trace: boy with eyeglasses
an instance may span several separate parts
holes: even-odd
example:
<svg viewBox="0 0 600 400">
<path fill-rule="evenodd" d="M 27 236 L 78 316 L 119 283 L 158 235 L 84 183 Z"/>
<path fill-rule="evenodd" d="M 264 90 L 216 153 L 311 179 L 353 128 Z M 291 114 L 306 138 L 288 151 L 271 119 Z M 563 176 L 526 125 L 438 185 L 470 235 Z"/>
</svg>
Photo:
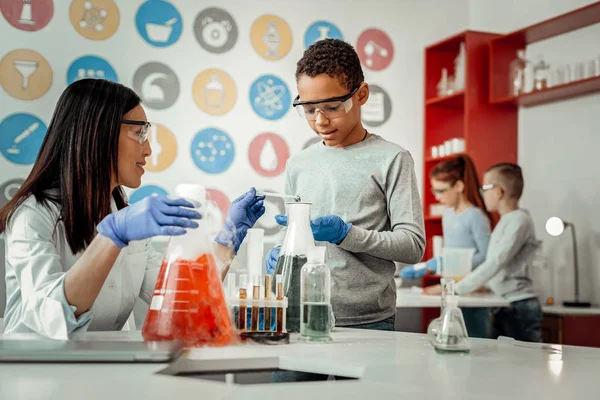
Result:
<svg viewBox="0 0 600 400">
<path fill-rule="evenodd" d="M 286 194 L 301 196 L 302 200 L 313 203 L 311 224 L 315 241 L 326 242 L 332 281 L 332 306 L 338 326 L 394 331 L 396 295 L 394 261 L 411 264 L 421 260 L 425 246 L 423 217 L 412 157 L 408 151 L 366 130 L 362 125 L 360 108 L 368 101 L 369 87 L 364 78 L 359 58 L 352 46 L 340 40 L 326 39 L 311 45 L 297 64 L 296 77 L 299 95 L 293 103 L 296 109 L 322 141 L 302 151 L 288 161 L 285 176 Z M 273 271 L 279 255 L 279 248 L 275 247 L 266 258 L 267 270 Z M 285 216 L 276 216 L 277 222 L 284 226 L 287 222 Z"/>
<path fill-rule="evenodd" d="M 480 190 L 488 211 L 497 211 L 501 218 L 491 234 L 485 261 L 456 284 L 455 290 L 458 295 L 467 294 L 485 286 L 495 293 L 510 301 L 510 306 L 493 310 L 493 339 L 501 335 L 525 341 L 541 342 L 541 331 L 542 309 L 538 298 L 533 289 L 531 280 L 528 275 L 529 268 L 538 253 L 540 242 L 536 239 L 533 221 L 528 211 L 519 207 L 519 200 L 523 192 L 524 182 L 521 169 L 518 165 L 510 163 L 501 163 L 491 167 L 485 172 L 483 184 Z M 425 293 L 436 295 L 441 294 L 441 287 L 437 285 L 423 289 Z"/>
</svg>

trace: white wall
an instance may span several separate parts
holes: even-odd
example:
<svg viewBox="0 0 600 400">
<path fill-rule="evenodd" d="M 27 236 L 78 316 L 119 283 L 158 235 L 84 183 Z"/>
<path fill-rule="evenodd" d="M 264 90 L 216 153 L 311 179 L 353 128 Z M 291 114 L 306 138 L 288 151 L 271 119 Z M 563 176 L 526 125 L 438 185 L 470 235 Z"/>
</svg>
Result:
<svg viewBox="0 0 600 400">
<path fill-rule="evenodd" d="M 54 0 L 54 16 L 47 26 L 35 33 L 15 29 L 0 15 L 0 59 L 13 50 L 22 48 L 35 50 L 48 60 L 53 73 L 51 88 L 40 98 L 29 102 L 11 97 L 0 85 L 0 121 L 13 113 L 24 112 L 34 114 L 48 124 L 56 102 L 66 85 L 67 70 L 72 61 L 83 55 L 91 54 L 101 56 L 113 66 L 121 83 L 132 87 L 134 74 L 141 65 L 153 61 L 165 63 L 172 68 L 180 81 L 180 95 L 173 107 L 162 110 L 146 109 L 150 121 L 166 126 L 175 134 L 178 143 L 177 158 L 172 166 L 161 172 L 146 172 L 142 184 L 156 184 L 171 192 L 181 182 L 198 181 L 210 188 L 220 189 L 232 200 L 251 185 L 274 190 L 283 190 L 283 175 L 271 178 L 261 177 L 252 169 L 248 160 L 248 146 L 257 134 L 268 131 L 277 133 L 285 139 L 292 155 L 300 151 L 307 140 L 315 135 L 292 109 L 279 121 L 268 121 L 257 116 L 252 110 L 249 100 L 249 85 L 261 74 L 271 73 L 283 78 L 294 96 L 296 92 L 294 76 L 296 62 L 304 51 L 304 34 L 309 25 L 319 20 L 329 20 L 340 28 L 346 41 L 355 44 L 360 33 L 367 28 L 375 27 L 386 31 L 393 41 L 395 53 L 391 66 L 380 72 L 365 71 L 367 82 L 382 86 L 391 97 L 392 107 L 391 118 L 382 126 L 371 131 L 405 147 L 413 154 L 417 176 L 420 182 L 422 173 L 423 91 L 424 46 L 467 28 L 468 0 L 381 0 L 357 1 L 317 0 L 291 1 L 269 0 L 225 0 L 219 1 L 171 0 L 183 18 L 183 33 L 177 42 L 166 48 L 152 47 L 141 38 L 135 26 L 135 15 L 143 0 L 116 0 L 120 17 L 119 27 L 113 36 L 101 41 L 88 40 L 76 32 L 69 18 L 70 0 Z M 196 168 L 190 157 L 190 141 L 198 130 L 212 126 L 223 129 L 232 136 L 236 146 L 236 159 L 232 167 L 222 174 L 209 175 Z M 219 68 L 226 71 L 234 80 L 237 90 L 237 101 L 232 111 L 223 116 L 209 116 L 196 106 L 192 97 L 192 84 L 196 75 L 208 68 Z M 211 54 L 200 47 L 193 32 L 196 15 L 208 7 L 224 8 L 235 18 L 238 29 L 238 39 L 234 49 L 224 54 Z M 292 29 L 293 41 L 291 52 L 280 61 L 268 61 L 258 56 L 251 45 L 250 32 L 253 22 L 263 14 L 275 14 L 285 19 Z M 15 178 L 26 178 L 32 166 L 13 164 L 0 155 L 0 184 Z"/>
<path fill-rule="evenodd" d="M 600 95 L 596 94 L 528 108 L 521 108 L 519 114 L 519 163 L 523 168 L 526 182 L 522 205 L 530 210 L 536 225 L 536 233 L 545 243 L 545 251 L 549 265 L 555 272 L 555 295 L 558 301 L 573 299 L 572 247 L 569 232 L 555 239 L 545 233 L 544 224 L 548 217 L 556 215 L 576 224 L 580 267 L 580 295 L 585 300 L 600 304 L 600 211 L 597 207 L 600 203 L 597 162 L 600 146 L 600 134 L 598 136 Z M 588 0 L 469 0 L 469 27 L 475 29 L 506 33 L 595 2 Z M 599 56 L 600 23 L 586 28 L 533 44 L 527 48 L 528 58 L 533 58 L 540 54 L 553 66 L 588 60 Z"/>
<path fill-rule="evenodd" d="M 53 71 L 53 82 L 49 91 L 38 100 L 24 101 L 11 98 L 0 86 L 0 121 L 12 113 L 29 111 L 48 124 L 56 101 L 66 85 L 66 71 L 73 60 L 85 54 L 99 55 L 109 61 L 117 72 L 120 82 L 132 87 L 134 72 L 145 62 L 159 61 L 169 65 L 178 76 L 181 88 L 178 100 L 172 107 L 164 110 L 146 109 L 149 119 L 166 126 L 177 136 L 178 146 L 177 159 L 171 167 L 161 172 L 146 172 L 142 184 L 157 184 L 171 192 L 177 184 L 186 181 L 200 181 L 208 187 L 220 189 L 232 200 L 251 185 L 277 190 L 283 190 L 283 175 L 271 178 L 260 177 L 249 165 L 248 148 L 251 141 L 257 134 L 267 131 L 275 132 L 284 138 L 293 156 L 314 134 L 292 109 L 279 121 L 267 121 L 257 116 L 251 109 L 248 95 L 251 82 L 261 74 L 271 73 L 283 78 L 294 96 L 296 92 L 294 76 L 296 62 L 302 56 L 304 33 L 310 24 L 319 20 L 328 20 L 337 25 L 348 42 L 355 44 L 360 33 L 367 28 L 376 27 L 385 31 L 391 36 L 395 49 L 394 59 L 390 67 L 380 72 L 365 70 L 367 81 L 383 87 L 390 94 L 393 107 L 391 117 L 382 127 L 369 129 L 409 149 L 414 156 L 419 180 L 422 172 L 423 94 L 423 49 L 428 44 L 464 29 L 467 24 L 467 0 L 453 1 L 451 5 L 440 0 L 373 0 L 368 2 L 350 2 L 306 0 L 301 3 L 276 0 L 200 2 L 189 0 L 171 0 L 183 17 L 183 35 L 174 45 L 163 48 L 152 47 L 142 40 L 135 27 L 135 14 L 143 0 L 117 0 L 121 23 L 115 34 L 104 41 L 90 41 L 75 31 L 69 19 L 69 1 L 54 1 L 54 15 L 48 26 L 37 32 L 27 32 L 15 29 L 0 16 L 0 58 L 16 48 L 29 48 L 41 53 L 48 61 Z M 210 175 L 199 170 L 191 160 L 189 146 L 191 139 L 199 130 L 211 126 L 221 128 L 233 137 L 236 147 L 236 159 L 232 167 L 222 174 Z M 203 70 L 214 67 L 225 70 L 233 79 L 237 88 L 237 103 L 226 116 L 208 116 L 196 106 L 191 95 L 193 79 Z M 197 42 L 193 32 L 194 19 L 200 11 L 213 6 L 225 9 L 237 20 L 238 42 L 232 50 L 223 54 L 213 54 L 203 50 Z M 293 36 L 292 51 L 280 61 L 268 61 L 258 56 L 251 45 L 249 32 L 254 20 L 264 14 L 277 14 L 289 23 Z M 0 155 L 0 183 L 15 177 L 26 178 L 31 166 L 15 165 Z"/>
</svg>

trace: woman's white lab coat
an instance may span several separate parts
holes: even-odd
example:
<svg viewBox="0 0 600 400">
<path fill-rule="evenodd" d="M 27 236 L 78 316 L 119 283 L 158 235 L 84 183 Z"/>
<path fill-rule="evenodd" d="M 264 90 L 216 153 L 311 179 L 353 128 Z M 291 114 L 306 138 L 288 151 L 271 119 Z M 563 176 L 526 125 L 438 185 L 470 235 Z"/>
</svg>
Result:
<svg viewBox="0 0 600 400">
<path fill-rule="evenodd" d="M 162 258 L 149 244 L 149 240 L 130 242 L 129 246 L 122 249 L 105 282 L 91 310 L 75 318 L 75 307 L 69 305 L 64 294 L 64 275 L 73 265 L 82 253 L 73 254 L 66 240 L 64 224 L 59 219 L 59 209 L 54 203 L 38 204 L 33 195 L 21 204 L 10 220 L 5 233 L 7 302 L 4 321 L 5 334 L 33 332 L 55 339 L 65 339 L 79 337 L 88 330 L 121 330 L 131 314 L 137 297 L 142 298 L 146 303 L 150 302 Z"/>
</svg>

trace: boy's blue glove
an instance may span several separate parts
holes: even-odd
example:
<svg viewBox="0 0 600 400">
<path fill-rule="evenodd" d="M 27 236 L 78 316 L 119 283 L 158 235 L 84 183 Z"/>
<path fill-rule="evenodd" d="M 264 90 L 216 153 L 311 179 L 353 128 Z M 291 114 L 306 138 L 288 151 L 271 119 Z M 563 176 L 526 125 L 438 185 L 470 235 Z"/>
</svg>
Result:
<svg viewBox="0 0 600 400">
<path fill-rule="evenodd" d="M 256 190 L 252 188 L 232 202 L 228 212 L 224 227 L 215 238 L 215 241 L 225 246 L 233 249 L 237 253 L 247 233 L 247 230 L 253 227 L 256 222 L 265 212 L 264 201 L 265 196 L 256 196 Z"/>
<path fill-rule="evenodd" d="M 275 271 L 275 269 L 280 253 L 280 247 L 274 247 L 268 254 L 265 260 L 266 272 L 266 273 L 270 275 L 274 275 Z"/>
<path fill-rule="evenodd" d="M 322 242 L 329 242 L 335 244 L 340 244 L 346 237 L 352 225 L 343 221 L 340 217 L 332 215 L 319 217 L 311 221 L 311 228 L 314 238 L 314 240 Z M 276 215 L 275 219 L 279 225 L 287 226 L 288 216 L 280 215 Z"/>
<path fill-rule="evenodd" d="M 201 219 L 200 215 L 196 210 L 184 208 L 194 208 L 193 204 L 183 199 L 171 199 L 164 196 L 149 196 L 114 213 L 108 215 L 97 225 L 97 232 L 110 239 L 120 248 L 127 246 L 130 241 L 146 239 L 159 235 L 171 236 L 182 235 L 186 233 L 185 228 L 197 228 L 198 224 L 191 219 Z"/>
<path fill-rule="evenodd" d="M 427 272 L 436 272 L 438 269 L 438 258 L 441 264 L 441 257 L 437 257 L 431 259 L 426 262 L 404 267 L 400 272 L 400 278 L 410 280 L 423 277 Z"/>
</svg>

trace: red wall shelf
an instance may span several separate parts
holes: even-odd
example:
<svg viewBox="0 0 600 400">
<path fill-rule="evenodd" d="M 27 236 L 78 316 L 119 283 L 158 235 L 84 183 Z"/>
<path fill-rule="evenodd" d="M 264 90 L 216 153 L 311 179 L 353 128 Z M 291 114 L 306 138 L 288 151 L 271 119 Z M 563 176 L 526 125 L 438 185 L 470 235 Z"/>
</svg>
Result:
<svg viewBox="0 0 600 400">
<path fill-rule="evenodd" d="M 512 96 L 509 87 L 509 64 L 516 57 L 518 49 L 524 49 L 527 45 L 600 22 L 600 1 L 568 13 L 505 35 L 484 32 L 466 31 L 432 44 L 425 49 L 425 85 L 423 206 L 426 214 L 436 201 L 430 189 L 429 173 L 438 163 L 456 156 L 431 158 L 431 147 L 441 145 L 446 139 L 464 138 L 466 152 L 473 160 L 481 177 L 482 172 L 490 166 L 500 162 L 517 162 L 518 128 L 518 105 L 528 106 L 589 93 L 600 91 L 600 77 L 578 81 L 519 96 Z M 440 97 L 436 95 L 442 68 L 447 68 L 450 75 L 454 75 L 453 62 L 458 53 L 461 41 L 466 44 L 466 86 L 464 92 Z M 426 246 L 424 261 L 432 257 L 432 236 L 443 235 L 441 217 L 427 216 L 425 220 Z M 422 309 L 421 328 L 425 332 L 430 321 L 439 315 L 439 309 Z M 427 286 L 439 282 L 439 276 L 427 275 L 423 278 L 422 285 Z"/>
<path fill-rule="evenodd" d="M 592 78 L 574 82 L 519 96 L 511 96 L 509 81 L 509 66 L 511 61 L 516 58 L 517 50 L 524 49 L 529 44 L 556 36 L 594 24 L 600 23 L 600 1 L 539 23 L 496 38 L 492 39 L 489 46 L 490 62 L 489 100 L 491 104 L 517 106 L 530 106 L 600 91 L 600 78 Z"/>
<path fill-rule="evenodd" d="M 465 142 L 465 151 L 473 160 L 481 177 L 484 170 L 498 162 L 517 162 L 517 108 L 497 106 L 489 103 L 489 42 L 501 35 L 485 32 L 465 31 L 429 46 L 425 50 L 424 152 L 423 203 L 425 214 L 429 215 L 430 205 L 437 203 L 431 191 L 429 176 L 431 170 L 440 162 L 451 159 L 460 154 L 454 154 L 443 157 L 431 158 L 431 146 L 438 146 L 453 138 L 462 138 Z M 454 75 L 454 62 L 463 41 L 466 47 L 465 90 L 448 96 L 438 97 L 437 92 L 437 84 L 440 80 L 442 68 L 447 68 L 449 75 Z M 426 247 L 424 261 L 433 257 L 433 236 L 443 235 L 441 216 L 425 216 Z M 425 333 L 429 321 L 439 315 L 439 309 L 422 309 L 422 328 Z M 422 281 L 426 285 L 439 282 L 439 276 L 432 279 Z"/>
<path fill-rule="evenodd" d="M 591 78 L 552 87 L 544 90 L 536 91 L 522 95 L 492 100 L 491 104 L 518 106 L 530 106 L 547 103 L 560 99 L 565 99 L 591 93 L 600 91 L 600 76 Z"/>
<path fill-rule="evenodd" d="M 435 163 L 435 164 L 452 159 L 453 159 L 458 156 L 464 154 L 462 153 L 455 153 L 457 154 L 453 154 L 446 156 L 442 157 L 438 157 L 432 158 L 434 157 L 425 158 L 425 162 L 429 164 L 430 163 Z"/>
<path fill-rule="evenodd" d="M 511 107 L 500 107 L 489 103 L 488 99 L 489 45 L 490 41 L 501 36 L 493 33 L 473 31 L 465 31 L 426 47 L 425 52 L 424 151 L 423 204 L 425 215 L 429 215 L 430 205 L 437 203 L 431 191 L 429 177 L 430 171 L 440 162 L 452 159 L 460 154 L 454 154 L 443 157 L 431 158 L 431 148 L 442 144 L 447 140 L 454 138 L 462 138 L 465 142 L 465 151 L 473 160 L 481 177 L 483 171 L 492 165 L 501 162 L 517 162 L 517 110 Z M 451 95 L 438 97 L 437 88 L 442 68 L 447 68 L 449 75 L 454 75 L 454 62 L 463 41 L 466 47 L 465 90 Z M 432 236 L 442 235 L 440 218 L 427 216 L 425 220 L 427 246 L 424 259 L 432 258 Z"/>
<path fill-rule="evenodd" d="M 460 91 L 450 95 L 438 97 L 433 98 L 426 100 L 426 105 L 433 105 L 449 107 L 454 108 L 464 108 L 464 91 Z"/>
</svg>

